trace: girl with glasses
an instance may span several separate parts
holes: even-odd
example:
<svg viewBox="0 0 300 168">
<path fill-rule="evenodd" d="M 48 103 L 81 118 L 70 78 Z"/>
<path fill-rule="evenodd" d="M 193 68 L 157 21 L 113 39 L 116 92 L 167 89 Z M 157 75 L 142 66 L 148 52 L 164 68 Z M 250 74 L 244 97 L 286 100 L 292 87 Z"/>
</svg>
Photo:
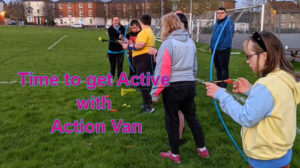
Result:
<svg viewBox="0 0 300 168">
<path fill-rule="evenodd" d="M 296 137 L 297 105 L 300 101 L 300 89 L 299 76 L 293 72 L 293 67 L 287 60 L 285 56 L 283 47 L 280 41 L 276 36 L 269 32 L 263 32 L 259 33 L 255 32 L 252 37 L 245 41 L 243 46 L 247 56 L 247 62 L 254 73 L 258 75 L 259 79 L 252 85 L 244 78 L 239 78 L 239 81 L 235 82 L 233 90 L 234 93 L 241 93 L 249 95 L 244 105 L 236 101 L 231 95 L 227 93 L 225 89 L 219 87 L 212 83 L 206 83 L 207 94 L 208 96 L 219 100 L 222 110 L 227 114 L 235 121 L 242 126 L 241 134 L 243 143 L 243 149 L 250 163 L 250 167 L 259 168 L 274 168 L 289 167 L 292 157 L 292 148 Z"/>
</svg>

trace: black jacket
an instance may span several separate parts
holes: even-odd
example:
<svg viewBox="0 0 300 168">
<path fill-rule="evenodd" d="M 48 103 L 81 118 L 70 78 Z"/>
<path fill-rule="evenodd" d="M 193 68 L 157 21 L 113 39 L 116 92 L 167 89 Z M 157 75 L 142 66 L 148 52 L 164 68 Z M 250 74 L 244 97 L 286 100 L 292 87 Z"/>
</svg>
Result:
<svg viewBox="0 0 300 168">
<path fill-rule="evenodd" d="M 125 32 L 125 28 L 121 25 L 120 26 L 119 31 L 115 30 L 113 26 L 114 25 L 110 26 L 108 30 L 109 38 L 110 40 L 115 41 L 117 42 L 110 42 L 109 45 L 109 50 L 114 51 L 119 51 L 123 50 L 122 45 L 121 45 L 116 41 L 119 40 L 119 36 L 121 33 L 124 37 Z"/>
</svg>

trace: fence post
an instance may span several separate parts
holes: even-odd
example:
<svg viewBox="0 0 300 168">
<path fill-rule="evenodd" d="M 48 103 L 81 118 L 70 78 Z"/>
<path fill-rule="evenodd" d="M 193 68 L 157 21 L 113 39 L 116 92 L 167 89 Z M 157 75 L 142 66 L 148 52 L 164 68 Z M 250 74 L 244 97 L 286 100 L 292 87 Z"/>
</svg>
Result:
<svg viewBox="0 0 300 168">
<path fill-rule="evenodd" d="M 197 22 L 197 40 L 195 41 L 199 42 L 199 38 L 200 28 L 200 22 Z"/>
<path fill-rule="evenodd" d="M 261 16 L 261 24 L 260 31 L 263 31 L 264 27 L 264 18 L 265 10 L 265 6 L 263 3 L 262 7 Z"/>
</svg>

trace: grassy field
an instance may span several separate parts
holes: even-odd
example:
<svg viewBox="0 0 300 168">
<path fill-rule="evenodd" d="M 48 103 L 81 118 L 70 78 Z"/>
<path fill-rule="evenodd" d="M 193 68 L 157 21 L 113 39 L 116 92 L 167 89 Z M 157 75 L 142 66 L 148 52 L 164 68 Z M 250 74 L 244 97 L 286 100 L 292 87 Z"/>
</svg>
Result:
<svg viewBox="0 0 300 168">
<path fill-rule="evenodd" d="M 20 83 L 6 84 L 2 81 L 21 81 L 18 72 L 32 72 L 36 75 L 45 75 L 49 76 L 56 75 L 62 80 L 65 74 L 78 75 L 84 81 L 88 75 L 107 75 L 109 71 L 109 64 L 106 54 L 108 43 L 98 42 L 98 36 L 107 37 L 105 31 L 93 30 L 20 27 L 0 27 L 0 139 L 0 168 L 21 167 L 61 167 L 88 168 L 105 167 L 110 168 L 114 167 L 123 168 L 134 167 L 138 168 L 147 167 L 175 167 L 186 168 L 190 167 L 229 168 L 248 167 L 236 149 L 223 128 L 215 110 L 212 99 L 205 96 L 205 89 L 203 85 L 198 84 L 196 101 L 198 118 L 201 122 L 206 138 L 206 144 L 212 156 L 207 160 L 201 159 L 196 153 L 196 148 L 190 130 L 187 126 L 183 137 L 187 141 L 180 149 L 182 163 L 178 165 L 160 157 L 159 153 L 170 148 L 166 145 L 168 141 L 164 123 L 164 110 L 161 102 L 155 105 L 156 111 L 152 114 L 140 114 L 140 107 L 142 100 L 140 93 L 136 91 L 122 98 L 120 94 L 121 87 L 106 87 L 89 91 L 84 83 L 77 87 L 73 86 L 68 87 L 61 83 L 55 87 L 32 87 L 28 86 L 22 87 Z M 62 123 L 83 119 L 85 123 L 105 122 L 107 127 L 107 134 L 101 134 L 51 134 L 50 131 L 55 120 L 59 118 Z M 93 95 L 98 96 L 111 94 L 112 108 L 116 108 L 120 112 L 113 113 L 106 110 L 102 111 L 79 111 L 75 99 L 88 99 Z M 256 79 L 246 62 L 246 55 L 231 55 L 230 70 L 230 76 L 234 78 L 239 77 L 246 77 L 253 83 Z M 115 134 L 110 123 L 111 119 L 122 119 L 126 122 L 139 122 L 143 124 L 143 134 Z M 207 45 L 197 44 L 198 50 L 198 77 L 205 80 L 209 79 L 210 56 Z M 227 116 L 223 115 L 226 123 L 241 147 L 240 126 Z M 294 152 L 292 163 L 292 167 L 300 167 L 300 143 L 298 134 L 293 148 Z M 51 49 L 47 50 L 52 44 L 65 35 L 64 39 Z M 128 63 L 124 61 L 124 70 L 128 72 Z M 296 70 L 300 72 L 300 63 L 295 63 Z M 131 107 L 122 107 L 125 103 Z"/>
</svg>

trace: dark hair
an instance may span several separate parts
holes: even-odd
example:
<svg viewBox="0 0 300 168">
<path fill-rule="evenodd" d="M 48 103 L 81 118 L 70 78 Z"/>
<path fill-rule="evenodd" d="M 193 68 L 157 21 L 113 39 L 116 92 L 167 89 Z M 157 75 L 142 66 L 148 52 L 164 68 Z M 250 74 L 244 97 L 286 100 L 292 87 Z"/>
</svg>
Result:
<svg viewBox="0 0 300 168">
<path fill-rule="evenodd" d="M 130 26 L 136 25 L 140 27 L 140 22 L 139 24 L 138 20 L 133 20 L 130 22 Z"/>
<path fill-rule="evenodd" d="M 258 33 L 264 43 L 264 44 L 266 48 L 266 52 L 260 44 L 251 37 L 247 40 L 245 41 L 244 46 L 245 51 L 247 51 L 247 45 L 248 47 L 250 41 L 252 41 L 254 45 L 252 49 L 253 49 L 253 51 L 257 53 L 261 53 L 265 52 L 267 53 L 267 57 L 264 68 L 261 72 L 257 72 L 258 77 L 260 75 L 264 77 L 275 70 L 279 67 L 282 70 L 288 73 L 293 76 L 296 81 L 298 77 L 299 79 L 299 75 L 295 73 L 294 72 L 292 64 L 287 60 L 283 46 L 281 42 L 275 35 L 270 32 L 263 32 L 265 31 Z M 258 56 L 257 60 L 259 60 L 260 54 L 256 55 Z M 257 69 L 259 65 L 259 61 L 257 64 Z"/>
<path fill-rule="evenodd" d="M 116 17 L 119 19 L 119 17 L 118 16 L 114 16 L 113 15 L 112 20 Z"/>
<path fill-rule="evenodd" d="M 179 18 L 182 23 L 184 24 L 184 27 L 187 31 L 188 27 L 188 23 L 187 19 L 185 15 L 181 13 L 176 13 L 176 14 Z"/>
<path fill-rule="evenodd" d="M 218 10 L 222 10 L 226 12 L 226 9 L 223 7 L 219 7 Z"/>
<path fill-rule="evenodd" d="M 145 14 L 141 16 L 140 21 L 145 25 L 149 25 L 150 27 L 151 23 L 151 16 L 147 14 Z"/>
</svg>

